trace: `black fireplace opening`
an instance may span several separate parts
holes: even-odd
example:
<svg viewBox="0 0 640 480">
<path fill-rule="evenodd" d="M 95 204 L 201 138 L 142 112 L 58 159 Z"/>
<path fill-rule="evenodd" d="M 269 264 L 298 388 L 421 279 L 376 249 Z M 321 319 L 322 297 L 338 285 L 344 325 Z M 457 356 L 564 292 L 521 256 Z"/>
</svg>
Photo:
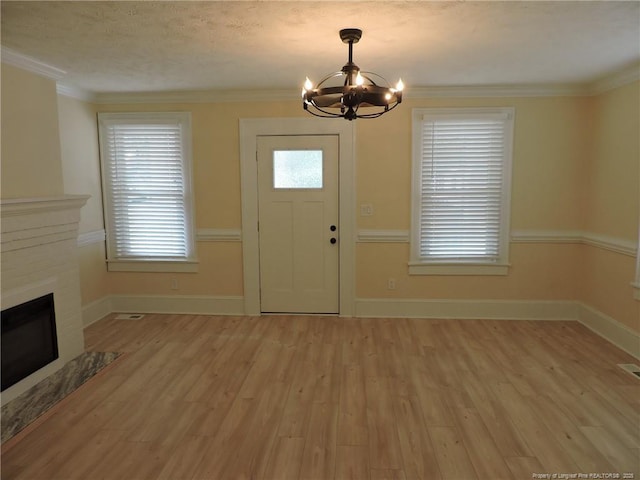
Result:
<svg viewBox="0 0 640 480">
<path fill-rule="evenodd" d="M 3 391 L 58 358 L 58 349 L 53 292 L 22 304 L 1 311 L 1 390 Z"/>
</svg>

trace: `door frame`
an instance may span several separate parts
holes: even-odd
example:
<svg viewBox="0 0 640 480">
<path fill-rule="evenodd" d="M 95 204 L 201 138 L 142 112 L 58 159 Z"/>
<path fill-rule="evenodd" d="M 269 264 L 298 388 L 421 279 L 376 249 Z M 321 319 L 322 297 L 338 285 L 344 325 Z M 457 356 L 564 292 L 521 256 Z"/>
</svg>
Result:
<svg viewBox="0 0 640 480">
<path fill-rule="evenodd" d="M 244 314 L 257 316 L 261 315 L 260 296 L 258 212 L 257 137 L 262 136 L 321 135 L 337 135 L 339 144 L 338 194 L 339 198 L 339 316 L 354 316 L 355 284 L 355 125 L 342 119 L 290 118 L 261 118 L 259 119 L 240 119 L 240 153 L 241 175 L 242 226 L 244 305 Z"/>
</svg>

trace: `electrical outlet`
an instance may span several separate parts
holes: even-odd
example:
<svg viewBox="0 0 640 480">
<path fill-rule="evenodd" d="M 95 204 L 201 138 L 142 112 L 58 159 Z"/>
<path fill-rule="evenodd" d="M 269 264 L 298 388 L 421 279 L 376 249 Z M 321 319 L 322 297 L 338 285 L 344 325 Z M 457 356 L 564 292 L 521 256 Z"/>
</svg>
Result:
<svg viewBox="0 0 640 480">
<path fill-rule="evenodd" d="M 396 288 L 396 279 L 392 278 L 389 278 L 388 281 L 388 289 L 391 290 L 395 290 Z"/>
<path fill-rule="evenodd" d="M 372 204 L 361 204 L 360 209 L 360 215 L 363 216 L 372 216 L 374 211 L 373 206 Z"/>
<path fill-rule="evenodd" d="M 173 290 L 178 290 L 179 288 L 179 283 L 177 278 L 172 278 L 170 281 L 170 289 Z"/>
</svg>

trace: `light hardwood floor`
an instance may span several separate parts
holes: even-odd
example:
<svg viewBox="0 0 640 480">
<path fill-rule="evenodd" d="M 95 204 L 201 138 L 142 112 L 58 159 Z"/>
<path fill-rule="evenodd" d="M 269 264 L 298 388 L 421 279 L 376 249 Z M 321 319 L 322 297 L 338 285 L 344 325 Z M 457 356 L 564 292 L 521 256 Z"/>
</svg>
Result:
<svg viewBox="0 0 640 480">
<path fill-rule="evenodd" d="M 389 319 L 356 319 L 302 316 L 226 317 L 173 315 L 147 315 L 141 320 L 116 320 L 109 316 L 85 331 L 88 350 L 126 352 L 125 356 L 65 400 L 48 418 L 17 441 L 3 446 L 2 479 L 299 479 L 532 479 L 534 474 L 631 474 L 640 479 L 640 381 L 615 364 L 638 362 L 575 322 L 556 322 Z"/>
</svg>

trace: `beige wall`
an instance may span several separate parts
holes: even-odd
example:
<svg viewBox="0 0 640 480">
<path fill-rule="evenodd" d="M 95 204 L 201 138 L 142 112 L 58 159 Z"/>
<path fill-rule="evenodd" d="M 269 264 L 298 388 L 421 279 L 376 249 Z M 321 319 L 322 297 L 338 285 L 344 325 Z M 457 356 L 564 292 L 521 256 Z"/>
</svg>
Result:
<svg viewBox="0 0 640 480">
<path fill-rule="evenodd" d="M 594 97 L 467 98 L 410 99 L 392 113 L 374 121 L 356 122 L 356 204 L 371 203 L 375 213 L 367 218 L 356 215 L 356 229 L 409 230 L 411 199 L 411 109 L 417 107 L 515 106 L 515 126 L 511 229 L 515 231 L 587 232 L 632 242 L 637 241 L 640 167 L 638 137 L 638 82 Z M 232 103 L 95 105 L 55 94 L 55 82 L 4 65 L 2 76 L 2 197 L 54 195 L 64 193 L 91 194 L 91 199 L 83 211 L 81 233 L 89 233 L 103 228 L 96 123 L 96 111 L 188 111 L 192 113 L 196 223 L 197 229 L 241 229 L 239 122 L 241 118 L 306 116 L 297 101 L 278 103 Z M 509 276 L 408 276 L 409 244 L 358 243 L 356 247 L 356 296 L 360 298 L 542 300 L 579 300 L 640 332 L 639 302 L 632 299 L 631 286 L 635 265 L 634 257 L 584 245 L 550 243 L 512 243 Z M 199 273 L 165 274 L 106 272 L 103 242 L 80 248 L 83 306 L 112 294 L 242 296 L 242 245 L 238 242 L 198 242 Z M 397 290 L 387 290 L 387 278 L 396 278 Z M 178 279 L 179 291 L 169 289 L 173 278 Z"/>
<path fill-rule="evenodd" d="M 3 63 L 1 73 L 1 197 L 5 198 L 58 196 L 64 193 L 59 137 L 56 82 L 52 80 Z"/>
<path fill-rule="evenodd" d="M 358 121 L 357 128 L 357 188 L 358 204 L 371 203 L 374 207 L 374 215 L 370 217 L 359 217 L 358 226 L 365 229 L 408 229 L 410 224 L 411 166 L 411 109 L 419 107 L 478 107 L 515 106 L 513 179 L 512 184 L 512 209 L 511 230 L 533 229 L 538 230 L 550 229 L 569 230 L 581 228 L 581 186 L 584 175 L 584 158 L 587 153 L 584 136 L 589 100 L 582 97 L 536 97 L 531 98 L 470 99 L 452 98 L 424 99 L 406 101 L 393 112 L 374 121 Z"/>
<path fill-rule="evenodd" d="M 109 272 L 110 287 L 113 294 L 132 295 L 191 295 L 228 296 L 241 296 L 243 291 L 242 262 L 242 247 L 240 242 L 200 242 L 197 246 L 199 265 L 198 273 L 143 273 Z M 178 281 L 178 289 L 172 291 L 170 287 L 172 278 Z"/>
<path fill-rule="evenodd" d="M 60 95 L 58 99 L 58 111 L 60 134 L 61 158 L 62 162 L 65 193 L 70 194 L 86 194 L 91 196 L 81 211 L 80 234 L 104 229 L 101 190 L 100 170 L 95 108 L 92 104 L 73 98 Z"/>
<path fill-rule="evenodd" d="M 288 117 L 304 115 L 296 101 L 280 105 L 259 102 L 255 105 L 242 103 L 135 105 L 99 105 L 98 110 L 102 112 L 147 111 L 190 111 L 192 116 L 193 160 L 193 183 L 195 194 L 196 229 L 241 229 L 239 119 L 244 118 L 267 117 Z M 162 274 L 109 272 L 110 287 L 113 294 L 242 296 L 243 290 L 242 245 L 238 242 L 198 242 L 197 249 L 200 270 L 196 273 L 172 273 Z M 179 290 L 171 290 L 171 279 L 177 279 Z"/>
<path fill-rule="evenodd" d="M 374 216 L 357 218 L 357 229 L 410 229 L 411 143 L 411 109 L 415 107 L 436 106 L 516 106 L 512 229 L 575 230 L 581 227 L 581 186 L 586 150 L 583 137 L 588 103 L 583 97 L 562 98 L 444 99 L 406 101 L 398 110 L 375 121 L 360 120 L 356 125 L 357 179 L 357 202 L 374 204 Z M 508 277 L 441 277 L 409 276 L 407 272 L 408 244 L 359 244 L 357 248 L 357 296 L 367 298 L 395 297 L 400 298 L 576 299 L 577 293 L 575 271 L 572 267 L 577 249 L 563 245 L 519 245 L 512 248 L 512 270 Z M 298 102 L 273 104 L 260 102 L 253 105 L 237 103 L 154 105 L 99 105 L 99 111 L 188 111 L 192 112 L 196 228 L 241 228 L 239 145 L 239 122 L 240 118 L 305 116 Z M 110 273 L 112 294 L 177 294 L 242 295 L 241 244 L 199 242 L 200 268 L 197 274 L 176 274 Z M 397 279 L 398 287 L 394 292 L 386 289 L 388 277 Z M 170 290 L 170 278 L 178 278 L 180 291 Z M 550 260 L 548 264 L 531 260 L 534 253 Z"/>
<path fill-rule="evenodd" d="M 438 299 L 481 300 L 485 299 L 498 300 L 576 300 L 579 278 L 576 272 L 578 248 L 574 245 L 513 244 L 511 248 L 510 257 L 511 265 L 508 276 L 484 276 L 408 275 L 407 264 L 409 257 L 409 244 L 389 244 L 369 243 L 359 245 L 357 251 L 357 297 L 369 298 Z M 390 277 L 396 279 L 397 286 L 396 290 L 387 290 L 387 282 Z"/>
<path fill-rule="evenodd" d="M 589 212 L 585 227 L 588 231 L 629 240 L 637 240 L 638 230 L 640 184 L 639 179 L 640 157 L 640 82 L 633 83 L 604 93 L 593 98 L 591 109 L 592 126 L 590 143 L 592 152 L 588 169 L 586 208 Z"/>
<path fill-rule="evenodd" d="M 369 203 L 374 206 L 374 215 L 357 219 L 359 229 L 410 229 L 411 189 L 411 109 L 417 107 L 466 107 L 515 106 L 511 230 L 580 230 L 582 214 L 582 188 L 586 150 L 584 132 L 587 125 L 588 99 L 579 97 L 544 97 L 539 98 L 464 99 L 426 99 L 407 101 L 396 111 L 375 121 L 358 124 L 357 142 L 358 162 L 357 184 L 358 204 Z M 429 276 L 408 274 L 409 244 L 360 243 L 357 248 L 357 296 L 365 298 L 476 299 L 543 300 L 577 299 L 579 277 L 575 271 L 577 247 L 573 245 L 512 244 L 510 255 L 511 265 L 508 276 Z M 388 278 L 396 279 L 396 290 L 387 290 Z"/>
<path fill-rule="evenodd" d="M 80 274 L 81 303 L 84 308 L 93 302 L 100 301 L 112 293 L 110 286 L 111 280 L 107 271 L 105 261 L 106 255 L 104 241 L 83 246 L 78 249 L 79 266 Z"/>
<path fill-rule="evenodd" d="M 356 180 L 357 204 L 371 203 L 375 214 L 368 217 L 357 216 L 357 229 L 406 230 L 410 229 L 411 155 L 411 109 L 417 107 L 452 107 L 512 106 L 516 108 L 512 189 L 511 230 L 516 231 L 550 231 L 571 233 L 584 230 L 634 240 L 628 233 L 637 228 L 637 186 L 629 179 L 637 179 L 638 154 L 633 152 L 631 136 L 625 136 L 629 151 L 616 167 L 604 159 L 613 145 L 619 145 L 619 132 L 614 122 L 626 124 L 633 115 L 633 88 L 625 87 L 598 97 L 450 98 L 408 100 L 396 111 L 375 121 L 359 121 L 356 125 Z M 511 244 L 509 276 L 409 276 L 407 266 L 409 255 L 408 244 L 358 243 L 356 250 L 356 296 L 362 298 L 543 300 L 579 300 L 636 329 L 637 303 L 632 299 L 627 279 L 630 269 L 625 260 L 610 252 L 573 244 Z M 99 111 L 192 111 L 195 184 L 196 228 L 241 228 L 239 148 L 239 118 L 305 116 L 297 102 L 281 104 L 259 103 L 253 105 L 237 103 L 157 105 L 100 105 Z M 122 294 L 242 295 L 241 244 L 223 242 L 205 243 L 199 242 L 200 271 L 196 274 L 109 273 L 111 293 Z M 602 202 L 612 203 L 608 190 L 618 190 L 616 205 L 629 201 L 636 207 L 601 218 Z M 605 264 L 611 271 L 607 288 L 599 288 L 600 257 L 614 255 L 614 261 Z M 170 290 L 170 278 L 178 278 L 180 291 Z M 387 290 L 388 278 L 396 278 L 397 290 Z M 607 294 L 612 284 L 620 287 L 614 296 Z M 621 110 L 616 102 L 626 105 Z"/>
<path fill-rule="evenodd" d="M 58 111 L 61 153 L 65 191 L 68 194 L 89 194 L 90 198 L 81 210 L 81 219 L 79 227 L 80 234 L 103 231 L 104 226 L 103 221 L 100 170 L 99 163 L 98 142 L 95 107 L 91 104 L 80 100 L 60 95 L 58 99 Z M 82 306 L 86 306 L 111 294 L 110 281 L 105 262 L 105 242 L 99 242 L 80 246 L 78 254 L 81 281 L 80 285 Z"/>
<path fill-rule="evenodd" d="M 590 117 L 592 122 L 586 141 L 590 147 L 589 161 L 586 168 L 587 176 L 585 191 L 586 230 L 591 233 L 633 242 L 638 241 L 638 223 L 640 216 L 640 81 L 601 94 L 592 99 Z M 636 260 L 633 256 L 607 251 L 586 245 L 583 256 L 583 278 L 581 298 L 584 303 L 612 317 L 640 333 L 640 301 L 634 300 L 631 284 L 634 280 Z"/>
</svg>

